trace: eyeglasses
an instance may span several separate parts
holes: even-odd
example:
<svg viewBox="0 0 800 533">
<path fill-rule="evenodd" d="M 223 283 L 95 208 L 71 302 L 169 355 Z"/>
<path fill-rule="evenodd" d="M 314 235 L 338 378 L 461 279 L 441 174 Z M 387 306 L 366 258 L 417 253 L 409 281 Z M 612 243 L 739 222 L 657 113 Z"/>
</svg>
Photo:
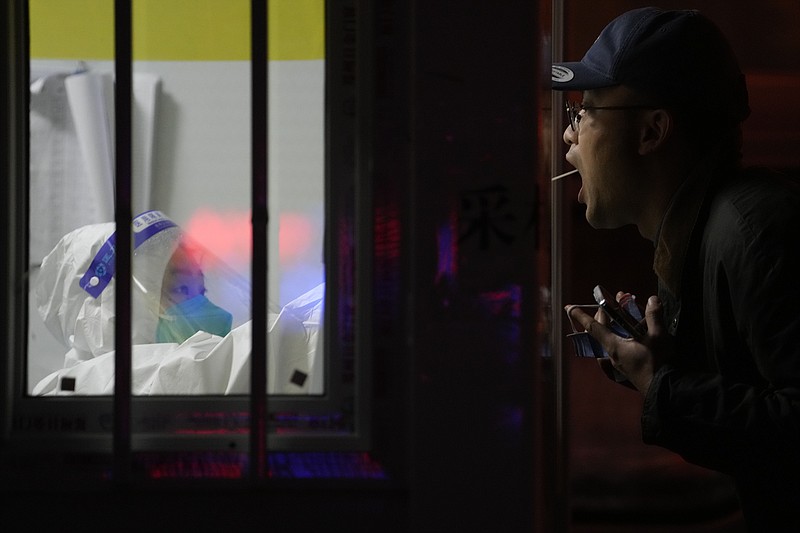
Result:
<svg viewBox="0 0 800 533">
<path fill-rule="evenodd" d="M 582 117 L 582 111 L 589 110 L 621 110 L 644 109 L 657 109 L 660 107 L 648 105 L 611 106 L 589 106 L 579 103 L 568 101 L 565 104 L 567 114 L 571 129 L 577 132 L 579 128 L 580 121 Z"/>
</svg>

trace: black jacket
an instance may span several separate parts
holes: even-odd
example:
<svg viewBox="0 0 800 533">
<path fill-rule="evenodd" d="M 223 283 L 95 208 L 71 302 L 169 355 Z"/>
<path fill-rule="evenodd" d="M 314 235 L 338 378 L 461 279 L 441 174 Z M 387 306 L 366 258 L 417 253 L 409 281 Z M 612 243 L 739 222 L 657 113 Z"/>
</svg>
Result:
<svg viewBox="0 0 800 533">
<path fill-rule="evenodd" d="M 646 396 L 642 419 L 643 440 L 675 451 L 690 462 L 730 474 L 734 478 L 748 525 L 754 531 L 800 531 L 800 185 L 769 171 L 730 169 L 707 173 L 707 180 L 679 194 L 665 219 L 667 233 L 674 252 L 662 257 L 659 287 L 667 322 L 677 342 L 677 358 L 658 371 Z"/>
</svg>

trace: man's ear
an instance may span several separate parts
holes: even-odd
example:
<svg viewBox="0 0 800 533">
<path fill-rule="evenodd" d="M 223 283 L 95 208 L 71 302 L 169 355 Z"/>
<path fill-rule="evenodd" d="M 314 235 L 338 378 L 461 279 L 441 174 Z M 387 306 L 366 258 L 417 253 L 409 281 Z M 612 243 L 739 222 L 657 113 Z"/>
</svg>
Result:
<svg viewBox="0 0 800 533">
<path fill-rule="evenodd" d="M 642 117 L 639 141 L 639 154 L 642 155 L 650 154 L 663 146 L 672 132 L 673 126 L 673 117 L 666 109 L 655 109 L 642 112 Z"/>
</svg>

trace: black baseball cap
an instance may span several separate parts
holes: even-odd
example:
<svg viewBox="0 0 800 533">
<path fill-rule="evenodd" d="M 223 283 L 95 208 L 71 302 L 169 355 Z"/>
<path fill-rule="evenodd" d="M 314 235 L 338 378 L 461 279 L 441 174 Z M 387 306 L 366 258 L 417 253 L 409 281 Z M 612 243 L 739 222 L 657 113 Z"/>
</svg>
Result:
<svg viewBox="0 0 800 533">
<path fill-rule="evenodd" d="M 748 94 L 744 75 L 727 40 L 713 22 L 696 10 L 662 10 L 652 6 L 629 11 L 619 16 L 606 26 L 580 62 L 555 63 L 552 67 L 552 88 L 556 90 L 585 90 L 624 85 L 640 90 L 659 99 L 655 104 L 690 111 L 701 111 L 737 124 L 743 121 L 749 114 Z"/>
</svg>

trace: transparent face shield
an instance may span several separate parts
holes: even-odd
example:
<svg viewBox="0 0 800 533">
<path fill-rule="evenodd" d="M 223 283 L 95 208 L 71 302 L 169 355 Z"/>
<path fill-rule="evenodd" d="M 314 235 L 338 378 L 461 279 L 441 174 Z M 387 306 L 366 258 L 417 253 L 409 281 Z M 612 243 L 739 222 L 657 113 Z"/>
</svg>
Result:
<svg viewBox="0 0 800 533">
<path fill-rule="evenodd" d="M 131 290 L 132 302 L 132 340 L 134 344 L 165 343 L 182 343 L 197 333 L 202 332 L 223 337 L 232 330 L 250 319 L 250 283 L 235 272 L 202 245 L 192 239 L 160 211 L 148 211 L 136 217 L 133 222 L 133 245 Z M 98 252 L 80 282 L 86 292 L 98 299 L 107 289 L 114 275 L 115 235 L 111 235 Z"/>
</svg>

